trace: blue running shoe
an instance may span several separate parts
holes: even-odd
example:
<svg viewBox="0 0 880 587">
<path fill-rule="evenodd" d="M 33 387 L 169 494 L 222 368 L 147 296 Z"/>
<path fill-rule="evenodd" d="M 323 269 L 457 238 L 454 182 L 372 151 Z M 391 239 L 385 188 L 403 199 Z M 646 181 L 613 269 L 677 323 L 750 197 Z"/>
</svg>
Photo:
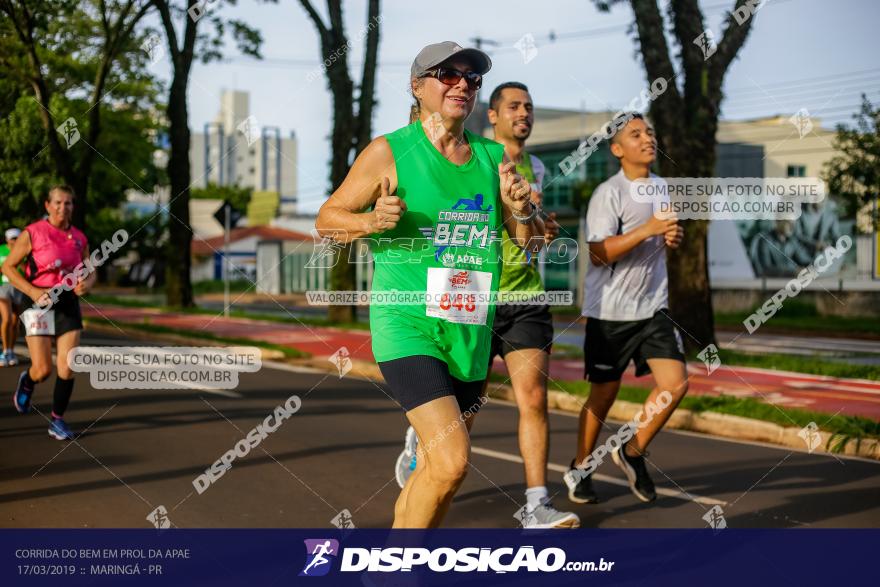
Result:
<svg viewBox="0 0 880 587">
<path fill-rule="evenodd" d="M 15 354 L 13 350 L 10 350 L 5 353 L 4 357 L 6 361 L 6 365 L 10 367 L 17 366 L 19 363 L 19 361 Z"/>
<path fill-rule="evenodd" d="M 48 435 L 58 440 L 73 440 L 76 436 L 67 426 L 63 419 L 57 418 L 53 418 L 52 422 L 48 430 Z"/>
<path fill-rule="evenodd" d="M 29 412 L 31 408 L 31 397 L 34 390 L 32 385 L 29 389 L 26 385 L 24 380 L 26 376 L 27 371 L 25 371 L 20 374 L 19 381 L 14 396 L 14 403 L 16 410 L 20 413 L 24 414 Z"/>
</svg>

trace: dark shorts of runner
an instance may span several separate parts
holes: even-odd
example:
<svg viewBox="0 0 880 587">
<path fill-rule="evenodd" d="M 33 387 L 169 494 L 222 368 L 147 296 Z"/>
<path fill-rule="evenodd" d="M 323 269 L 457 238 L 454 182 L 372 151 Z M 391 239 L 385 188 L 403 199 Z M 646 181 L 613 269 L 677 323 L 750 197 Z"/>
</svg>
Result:
<svg viewBox="0 0 880 587">
<path fill-rule="evenodd" d="M 81 310 L 78 296 L 72 292 L 65 291 L 60 294 L 57 302 L 52 305 L 51 309 L 54 313 L 55 331 L 54 337 L 60 336 L 68 332 L 83 329 Z"/>
<path fill-rule="evenodd" d="M 416 355 L 379 363 L 378 364 L 392 395 L 405 411 L 409 411 L 421 405 L 445 396 L 455 396 L 462 413 L 466 411 L 475 413 L 482 404 L 481 397 L 484 380 L 465 382 L 451 376 L 447 364 L 439 359 L 425 355 Z"/>
<path fill-rule="evenodd" d="M 490 367 L 495 356 L 499 354 L 502 358 L 512 351 L 527 349 L 540 349 L 550 354 L 554 334 L 552 322 L 552 316 L 547 305 L 521 305 L 505 304 L 497 306 L 494 320 L 491 347 L 489 361 Z"/>
<path fill-rule="evenodd" d="M 650 319 L 634 321 L 610 321 L 588 317 L 584 342 L 585 376 L 590 382 L 602 383 L 620 380 L 631 359 L 635 362 L 637 377 L 651 372 L 646 360 L 658 358 L 671 359 L 685 362 L 680 335 L 664 309 L 659 311 Z"/>
</svg>

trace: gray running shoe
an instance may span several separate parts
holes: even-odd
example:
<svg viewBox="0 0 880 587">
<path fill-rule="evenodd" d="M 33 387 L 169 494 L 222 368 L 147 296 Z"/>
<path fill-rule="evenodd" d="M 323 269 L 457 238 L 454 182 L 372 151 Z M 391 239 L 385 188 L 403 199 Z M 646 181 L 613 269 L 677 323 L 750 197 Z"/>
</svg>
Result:
<svg viewBox="0 0 880 587">
<path fill-rule="evenodd" d="M 526 509 L 522 520 L 523 528 L 528 529 L 537 529 L 566 528 L 571 529 L 580 527 L 580 519 L 576 514 L 569 512 L 560 512 L 554 507 L 549 499 L 544 499 L 538 507 L 532 510 Z"/>
</svg>

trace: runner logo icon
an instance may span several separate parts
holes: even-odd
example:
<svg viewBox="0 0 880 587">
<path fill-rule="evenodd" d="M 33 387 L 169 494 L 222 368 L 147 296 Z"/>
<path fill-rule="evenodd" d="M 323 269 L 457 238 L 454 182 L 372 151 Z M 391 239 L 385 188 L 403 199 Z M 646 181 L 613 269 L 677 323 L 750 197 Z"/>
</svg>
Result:
<svg viewBox="0 0 880 587">
<path fill-rule="evenodd" d="M 337 540 L 333 539 L 304 539 L 307 556 L 306 563 L 299 576 L 304 576 L 313 577 L 326 575 L 330 570 L 332 566 L 332 561 L 337 557 L 339 550 L 339 544 Z"/>
</svg>

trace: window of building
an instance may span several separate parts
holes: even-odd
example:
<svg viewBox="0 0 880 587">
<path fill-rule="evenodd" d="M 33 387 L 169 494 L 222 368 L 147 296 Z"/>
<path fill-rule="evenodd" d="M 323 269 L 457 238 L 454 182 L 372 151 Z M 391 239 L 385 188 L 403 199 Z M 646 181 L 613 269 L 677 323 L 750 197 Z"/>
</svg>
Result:
<svg viewBox="0 0 880 587">
<path fill-rule="evenodd" d="M 806 165 L 787 165 L 787 177 L 806 177 Z"/>
</svg>

